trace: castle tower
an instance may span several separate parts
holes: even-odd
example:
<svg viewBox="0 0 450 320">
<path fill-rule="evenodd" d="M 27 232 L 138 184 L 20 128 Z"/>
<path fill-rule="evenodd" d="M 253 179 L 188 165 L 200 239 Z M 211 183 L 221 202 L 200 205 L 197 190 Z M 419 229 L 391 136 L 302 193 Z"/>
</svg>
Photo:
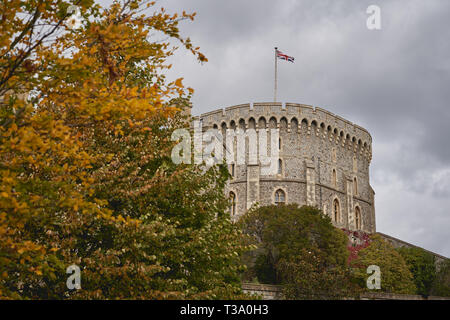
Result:
<svg viewBox="0 0 450 320">
<path fill-rule="evenodd" d="M 261 205 L 296 203 L 300 205 L 316 206 L 329 216 L 335 226 L 352 230 L 361 230 L 372 233 L 376 230 L 375 221 L 374 192 L 370 185 L 369 168 L 372 156 L 372 139 L 367 130 L 321 108 L 302 104 L 273 102 L 237 105 L 199 115 L 204 131 L 212 128 L 221 130 L 226 140 L 225 130 L 240 128 L 244 131 L 254 129 L 259 137 L 263 129 L 269 137 L 272 129 L 277 130 L 279 137 L 279 154 L 277 174 L 261 175 L 261 162 L 249 162 L 248 152 L 249 146 L 246 141 L 246 164 L 229 163 L 229 169 L 232 176 L 226 188 L 226 195 L 230 197 L 230 211 L 236 219 L 257 202 Z"/>
</svg>

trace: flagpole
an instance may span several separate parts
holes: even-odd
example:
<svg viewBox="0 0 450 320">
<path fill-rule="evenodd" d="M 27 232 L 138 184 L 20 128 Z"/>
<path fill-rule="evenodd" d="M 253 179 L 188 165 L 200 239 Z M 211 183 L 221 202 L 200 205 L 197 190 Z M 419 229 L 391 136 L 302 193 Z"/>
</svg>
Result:
<svg viewBox="0 0 450 320">
<path fill-rule="evenodd" d="M 274 102 L 276 102 L 277 98 L 277 47 L 275 47 L 275 77 L 274 81 L 275 79 L 274 86 Z"/>
</svg>

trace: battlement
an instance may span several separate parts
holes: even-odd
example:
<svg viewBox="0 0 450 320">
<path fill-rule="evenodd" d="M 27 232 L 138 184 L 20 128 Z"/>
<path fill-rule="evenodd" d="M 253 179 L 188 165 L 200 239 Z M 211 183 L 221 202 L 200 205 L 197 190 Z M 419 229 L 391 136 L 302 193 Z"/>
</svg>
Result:
<svg viewBox="0 0 450 320">
<path fill-rule="evenodd" d="M 266 102 L 256 102 L 252 104 L 249 103 L 232 106 L 202 114 L 196 119 L 202 119 L 205 129 L 210 127 L 223 128 L 232 128 L 238 126 L 244 129 L 247 128 L 262 129 L 286 127 L 289 132 L 297 130 L 298 132 L 306 126 L 308 134 L 313 133 L 324 138 L 328 138 L 344 147 L 353 148 L 355 152 L 359 151 L 363 155 L 370 161 L 372 156 L 372 138 L 369 132 L 360 126 L 349 121 L 322 108 L 309 105 L 294 103 Z"/>
</svg>

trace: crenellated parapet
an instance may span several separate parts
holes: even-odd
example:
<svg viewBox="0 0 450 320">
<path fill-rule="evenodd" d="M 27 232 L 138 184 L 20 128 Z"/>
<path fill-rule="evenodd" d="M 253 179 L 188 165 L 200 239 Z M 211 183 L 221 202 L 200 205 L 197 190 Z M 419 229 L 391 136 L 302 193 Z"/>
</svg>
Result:
<svg viewBox="0 0 450 320">
<path fill-rule="evenodd" d="M 241 104 L 205 113 L 196 118 L 202 119 L 204 128 L 214 127 L 219 128 L 235 128 L 239 126 L 244 129 L 253 128 L 257 130 L 261 129 L 278 128 L 286 128 L 287 132 L 300 132 L 304 127 L 308 135 L 314 135 L 335 144 L 342 148 L 346 148 L 367 159 L 370 164 L 372 157 L 372 138 L 367 130 L 341 117 L 321 108 L 303 104 L 291 103 L 284 104 L 280 103 L 269 102 L 265 103 Z"/>
</svg>

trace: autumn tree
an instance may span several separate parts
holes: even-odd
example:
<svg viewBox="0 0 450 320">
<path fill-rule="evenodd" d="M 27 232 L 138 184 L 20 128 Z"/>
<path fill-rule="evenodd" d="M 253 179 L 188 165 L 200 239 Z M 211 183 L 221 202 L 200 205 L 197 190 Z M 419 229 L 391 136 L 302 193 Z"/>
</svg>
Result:
<svg viewBox="0 0 450 320">
<path fill-rule="evenodd" d="M 415 247 L 409 248 L 405 247 L 397 249 L 397 250 L 405 261 L 409 269 L 413 276 L 415 285 L 417 289 L 416 293 L 422 295 L 426 296 L 430 295 L 431 289 L 436 277 L 436 264 L 435 260 L 434 255 L 428 252 L 423 249 Z"/>
<path fill-rule="evenodd" d="M 157 10 L 154 2 L 134 0 L 113 3 L 109 8 L 102 8 L 91 1 L 50 1 L 28 0 L 2 4 L 0 24 L 0 182 L 0 298 L 132 298 L 153 299 L 176 298 L 232 298 L 241 295 L 238 273 L 241 269 L 239 258 L 245 248 L 241 243 L 239 231 L 225 212 L 226 200 L 223 196 L 223 188 L 228 175 L 224 167 L 216 166 L 208 169 L 192 165 L 175 166 L 170 159 L 171 131 L 184 125 L 180 113 L 193 91 L 183 86 L 182 79 L 167 81 L 163 73 L 171 66 L 165 61 L 175 52 L 174 41 L 191 52 L 202 62 L 207 60 L 190 41 L 180 36 L 179 21 L 195 18 L 193 14 L 169 14 L 163 9 Z M 82 270 L 82 290 L 69 291 L 66 286 L 66 267 L 76 263 Z M 74 17 L 67 11 L 73 3 L 80 9 L 81 24 L 77 30 L 68 21 Z"/>
<path fill-rule="evenodd" d="M 347 249 L 347 236 L 340 230 L 333 226 L 330 219 L 315 208 L 306 206 L 300 207 L 293 204 L 285 206 L 267 206 L 258 208 L 247 213 L 240 221 L 245 234 L 253 238 L 258 249 L 253 253 L 256 257 L 252 269 L 260 281 L 264 282 L 269 281 L 275 284 L 283 284 L 285 297 L 291 299 L 327 299 L 347 297 L 357 295 L 359 289 L 353 282 L 347 262 L 349 253 Z"/>
<path fill-rule="evenodd" d="M 416 287 L 414 283 L 413 276 L 410 271 L 407 264 L 399 252 L 397 252 L 393 246 L 387 242 L 379 235 L 371 235 L 370 244 L 366 248 L 362 249 L 358 252 L 358 257 L 351 262 L 351 264 L 354 269 L 354 273 L 359 282 L 362 287 L 366 287 L 367 276 L 367 268 L 371 265 L 375 265 L 379 267 L 381 272 L 381 292 L 405 294 L 416 294 Z"/>
<path fill-rule="evenodd" d="M 39 73 L 45 70 L 48 59 L 42 58 L 42 54 L 51 52 L 51 43 L 61 36 L 60 32 L 64 27 L 64 21 L 69 15 L 62 9 L 67 9 L 69 3 L 60 1 L 49 2 L 39 1 L 10 1 L 1 3 L 0 36 L 0 210 L 0 296 L 17 298 L 22 297 L 52 297 L 42 286 L 44 279 L 55 280 L 58 274 L 65 271 L 63 260 L 57 253 L 59 245 L 49 239 L 42 241 L 43 236 L 51 237 L 53 227 L 70 222 L 70 217 L 82 211 L 91 216 L 109 214 L 101 209 L 102 203 L 85 199 L 84 195 L 89 193 L 87 186 L 90 182 L 84 167 L 89 165 L 91 158 L 83 149 L 82 142 L 76 137 L 76 133 L 51 113 L 42 109 L 28 98 L 29 93 L 39 89 Z M 91 4 L 84 2 L 82 7 L 87 9 Z"/>
<path fill-rule="evenodd" d="M 446 259 L 437 263 L 438 269 L 436 273 L 436 277 L 434 281 L 431 289 L 430 294 L 435 296 L 450 297 L 450 259 Z"/>
</svg>

